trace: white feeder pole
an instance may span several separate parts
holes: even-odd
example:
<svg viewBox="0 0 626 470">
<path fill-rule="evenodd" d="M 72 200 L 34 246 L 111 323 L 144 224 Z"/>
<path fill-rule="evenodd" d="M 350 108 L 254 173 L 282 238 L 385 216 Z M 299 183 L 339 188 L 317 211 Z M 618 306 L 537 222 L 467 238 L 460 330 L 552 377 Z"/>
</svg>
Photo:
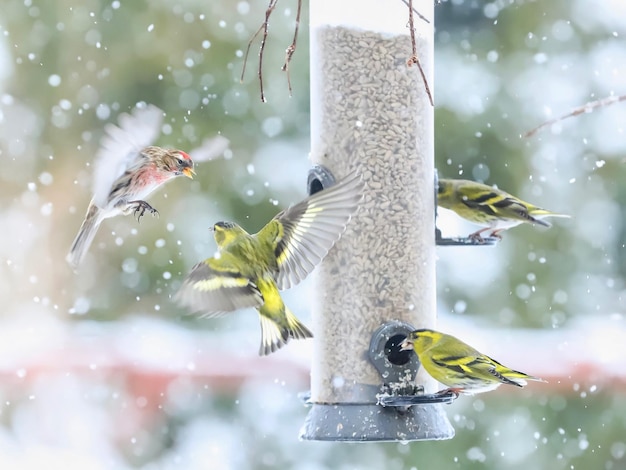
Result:
<svg viewBox="0 0 626 470">
<path fill-rule="evenodd" d="M 350 223 L 345 234 L 316 270 L 316 299 L 313 309 L 314 352 L 311 376 L 311 409 L 302 432 L 303 439 L 324 440 L 414 440 L 451 438 L 454 433 L 440 404 L 421 405 L 399 410 L 375 404 L 383 379 L 368 355 L 373 334 L 387 322 L 398 321 L 416 328 L 434 328 L 436 323 L 434 153 L 434 112 L 417 66 L 406 66 L 413 52 L 408 27 L 409 9 L 401 0 L 310 0 L 311 39 L 311 161 L 326 169 L 337 179 L 355 170 L 362 174 L 366 187 L 360 210 Z M 433 87 L 433 35 L 434 5 L 432 0 L 415 0 L 414 7 L 429 23 L 414 15 L 417 55 L 432 91 Z M 436 383 L 421 370 L 416 379 L 430 393 L 436 391 Z"/>
</svg>

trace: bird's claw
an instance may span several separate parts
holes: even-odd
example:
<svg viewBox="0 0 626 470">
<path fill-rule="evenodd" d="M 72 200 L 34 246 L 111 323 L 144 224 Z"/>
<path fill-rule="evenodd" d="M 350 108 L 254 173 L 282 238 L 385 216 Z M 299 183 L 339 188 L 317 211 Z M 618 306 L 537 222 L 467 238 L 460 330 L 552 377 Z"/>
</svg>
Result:
<svg viewBox="0 0 626 470">
<path fill-rule="evenodd" d="M 471 240 L 479 244 L 484 244 L 485 242 L 484 238 L 479 234 L 481 233 L 473 233 L 468 236 L 468 238 Z"/>
<path fill-rule="evenodd" d="M 486 240 L 481 236 L 481 233 L 486 232 L 484 231 L 488 229 L 484 229 L 470 234 L 468 237 L 470 240 L 477 244 L 485 244 Z M 498 240 L 502 240 L 502 236 L 498 233 L 503 229 L 493 230 L 489 235 L 489 237 L 494 238 Z"/>
<path fill-rule="evenodd" d="M 150 212 L 154 216 L 158 216 L 158 210 L 154 208 L 146 202 L 141 200 L 136 201 L 132 201 L 128 203 L 134 206 L 134 210 L 133 214 L 137 219 L 139 222 L 141 218 L 145 213 L 146 211 Z"/>
<path fill-rule="evenodd" d="M 461 393 L 462 389 L 454 388 L 448 388 L 438 391 L 435 395 L 441 396 L 445 396 L 451 394 L 453 394 L 455 399 L 457 399 Z"/>
</svg>

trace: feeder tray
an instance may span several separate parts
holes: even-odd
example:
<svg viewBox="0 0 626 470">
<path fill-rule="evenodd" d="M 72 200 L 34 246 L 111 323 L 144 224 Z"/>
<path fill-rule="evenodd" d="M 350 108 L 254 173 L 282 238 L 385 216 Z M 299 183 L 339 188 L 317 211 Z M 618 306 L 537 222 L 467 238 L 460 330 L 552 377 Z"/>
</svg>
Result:
<svg viewBox="0 0 626 470">
<path fill-rule="evenodd" d="M 401 321 L 391 321 L 384 324 L 373 333 L 368 354 L 369 360 L 381 375 L 382 385 L 355 384 L 355 400 L 349 402 L 333 403 L 320 403 L 312 402 L 310 392 L 300 393 L 300 398 L 311 408 L 300 435 L 301 439 L 312 440 L 341 441 L 405 441 L 449 439 L 454 436 L 454 431 L 443 410 L 439 405 L 443 403 L 451 403 L 457 396 L 453 393 L 423 394 L 423 387 L 414 384 L 414 379 L 420 365 L 417 355 L 412 351 L 400 351 L 400 344 L 415 327 Z"/>
</svg>

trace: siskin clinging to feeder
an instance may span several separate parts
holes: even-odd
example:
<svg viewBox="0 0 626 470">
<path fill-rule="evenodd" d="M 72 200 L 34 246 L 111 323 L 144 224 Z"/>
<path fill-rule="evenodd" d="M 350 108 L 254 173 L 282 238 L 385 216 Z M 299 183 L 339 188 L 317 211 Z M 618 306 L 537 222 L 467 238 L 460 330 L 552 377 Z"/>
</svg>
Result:
<svg viewBox="0 0 626 470">
<path fill-rule="evenodd" d="M 262 334 L 259 355 L 267 355 L 284 346 L 290 338 L 301 339 L 312 337 L 311 333 L 284 304 L 279 292 L 298 284 L 319 264 L 344 231 L 350 219 L 357 209 L 362 196 L 363 184 L 360 175 L 352 174 L 333 186 L 317 193 L 279 213 L 256 234 L 251 235 L 235 223 L 218 221 L 213 227 L 214 236 L 218 249 L 216 255 L 197 264 L 186 278 L 176 296 L 178 302 L 196 312 L 202 312 L 203 316 L 212 316 L 242 308 L 255 307 L 259 312 Z"/>
<path fill-rule="evenodd" d="M 490 236 L 501 239 L 499 232 L 523 223 L 539 224 L 548 227 L 552 226 L 542 219 L 546 217 L 570 217 L 569 215 L 554 213 L 523 201 L 499 189 L 474 181 L 455 179 L 438 179 L 437 204 L 442 207 L 452 210 L 461 217 L 475 224 L 485 227 L 467 236 L 478 242 L 482 242 L 481 233 L 491 230 Z"/>
<path fill-rule="evenodd" d="M 401 350 L 414 350 L 426 371 L 436 380 L 450 388 L 441 391 L 440 393 L 471 394 L 481 393 L 493 390 L 503 384 L 507 384 L 521 387 L 525 386 L 528 380 L 545 382 L 542 379 L 508 368 L 453 336 L 428 329 L 419 329 L 410 333 L 407 339 L 401 343 Z"/>
</svg>

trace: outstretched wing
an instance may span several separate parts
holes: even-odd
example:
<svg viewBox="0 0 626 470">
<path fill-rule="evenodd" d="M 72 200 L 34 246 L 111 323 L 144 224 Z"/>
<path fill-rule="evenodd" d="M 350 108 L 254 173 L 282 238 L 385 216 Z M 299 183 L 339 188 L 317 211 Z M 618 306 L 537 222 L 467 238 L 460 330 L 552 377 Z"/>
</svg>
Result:
<svg viewBox="0 0 626 470">
<path fill-rule="evenodd" d="M 275 252 L 278 265 L 276 280 L 277 287 L 282 290 L 297 284 L 305 278 L 326 255 L 331 248 L 340 238 L 353 214 L 357 211 L 362 194 L 364 184 L 360 175 L 352 173 L 333 186 L 317 193 L 278 214 L 273 220 L 279 222 L 282 229 L 277 230 Z M 277 224 L 271 222 L 259 233 L 260 237 L 264 231 L 276 230 Z"/>
<path fill-rule="evenodd" d="M 105 134 L 101 141 L 100 147 L 96 155 L 93 180 L 94 202 L 98 207 L 106 207 L 109 193 L 114 183 L 140 156 L 140 151 L 154 142 L 159 135 L 164 113 L 157 107 L 153 105 L 136 106 L 130 114 L 124 113 L 118 117 L 118 126 L 109 123 L 105 127 Z"/>
<path fill-rule="evenodd" d="M 230 262 L 228 253 L 224 253 L 218 258 L 210 258 L 197 264 L 185 279 L 181 287 L 174 298 L 179 304 L 189 308 L 192 312 L 201 312 L 203 316 L 213 316 L 243 308 L 258 307 L 263 304 L 263 298 L 256 285 L 247 278 L 241 275 L 240 271 Z"/>
</svg>

